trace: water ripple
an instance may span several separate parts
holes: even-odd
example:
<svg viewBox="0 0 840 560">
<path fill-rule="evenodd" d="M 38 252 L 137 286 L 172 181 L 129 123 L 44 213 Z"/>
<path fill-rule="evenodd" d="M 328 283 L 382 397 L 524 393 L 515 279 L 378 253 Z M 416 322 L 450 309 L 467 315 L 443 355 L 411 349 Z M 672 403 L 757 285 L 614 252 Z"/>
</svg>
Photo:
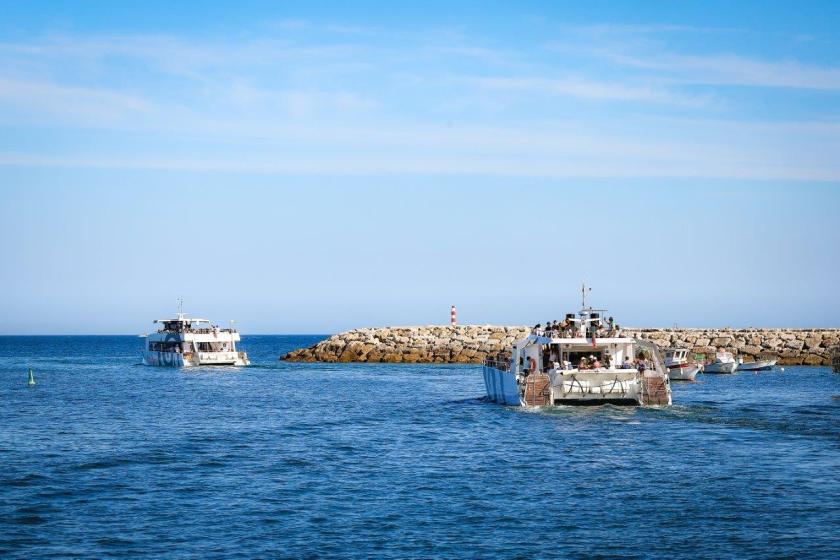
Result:
<svg viewBox="0 0 840 560">
<path fill-rule="evenodd" d="M 840 510 L 840 404 L 840 378 L 825 368 L 787 368 L 785 374 L 706 376 L 693 384 L 674 385 L 675 406 L 667 409 L 640 409 L 609 406 L 526 411 L 485 402 L 480 371 L 473 366 L 286 364 L 276 357 L 317 337 L 245 337 L 253 368 L 202 368 L 184 371 L 137 366 L 137 337 L 32 337 L 0 338 L 0 556 L 7 558 L 125 557 L 472 558 L 706 557 L 839 557 Z M 25 387 L 27 366 L 36 368 L 37 387 Z"/>
</svg>

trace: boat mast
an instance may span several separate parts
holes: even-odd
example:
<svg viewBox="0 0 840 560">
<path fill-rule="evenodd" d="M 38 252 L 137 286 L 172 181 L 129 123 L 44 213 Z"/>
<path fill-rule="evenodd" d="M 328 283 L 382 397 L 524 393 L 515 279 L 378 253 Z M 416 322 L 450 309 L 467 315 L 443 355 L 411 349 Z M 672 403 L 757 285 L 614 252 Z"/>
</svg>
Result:
<svg viewBox="0 0 840 560">
<path fill-rule="evenodd" d="M 585 309 L 586 307 L 585 300 L 587 291 L 591 291 L 591 288 L 587 288 L 584 281 L 582 285 L 581 291 L 582 297 L 582 302 L 581 309 Z"/>
<path fill-rule="evenodd" d="M 580 314 L 580 330 L 579 334 L 584 337 L 587 331 L 587 326 L 591 321 L 591 316 L 587 312 L 585 300 L 587 292 L 592 290 L 586 286 L 584 281 L 581 288 L 582 302 Z"/>
</svg>

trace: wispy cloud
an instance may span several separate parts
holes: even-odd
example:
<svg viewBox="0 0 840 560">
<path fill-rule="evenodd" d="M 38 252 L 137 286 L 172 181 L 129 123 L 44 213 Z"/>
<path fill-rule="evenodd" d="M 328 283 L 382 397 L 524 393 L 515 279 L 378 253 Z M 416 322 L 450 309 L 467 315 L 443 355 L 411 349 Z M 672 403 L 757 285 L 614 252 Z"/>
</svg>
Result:
<svg viewBox="0 0 840 560">
<path fill-rule="evenodd" d="M 757 165 L 723 159 L 711 162 L 712 166 L 696 166 L 694 161 L 662 160 L 614 160 L 609 158 L 599 161 L 560 159 L 556 161 L 545 159 L 524 162 L 520 159 L 473 158 L 438 155 L 430 157 L 399 156 L 383 159 L 372 156 L 345 158 L 322 157 L 261 159 L 249 161 L 238 159 L 175 158 L 162 156 L 158 158 L 128 157 L 72 157 L 40 156 L 0 153 L 0 166 L 114 169 L 168 171 L 347 176 L 404 175 L 456 175 L 530 177 L 557 179 L 599 179 L 666 178 L 777 180 L 840 182 L 840 169 L 804 168 L 793 163 L 764 161 Z"/>
<path fill-rule="evenodd" d="M 90 147 L 44 150 L 36 155 L 10 151 L 0 154 L 0 165 L 107 168 L 244 173 L 363 175 L 411 173 L 428 175 L 459 174 L 571 178 L 664 177 L 767 179 L 840 181 L 840 162 L 831 156 L 840 148 L 839 123 L 816 126 L 810 123 L 744 123 L 645 119 L 630 123 L 589 127 L 580 122 L 556 123 L 533 128 L 511 127 L 428 127 L 409 122 L 384 125 L 377 127 L 320 125 L 287 127 L 256 123 L 216 123 L 220 126 L 202 135 L 205 139 L 193 142 L 189 152 L 175 157 L 162 150 L 150 150 L 148 141 L 99 147 L 93 154 Z M 658 130 L 657 134 L 638 136 L 636 129 Z"/>
<path fill-rule="evenodd" d="M 637 86 L 622 82 L 602 82 L 579 78 L 568 78 L 560 79 L 525 77 L 478 77 L 465 79 L 470 83 L 483 88 L 512 91 L 530 92 L 539 94 L 560 95 L 594 100 L 637 101 L 641 102 L 670 104 L 691 107 L 701 107 L 707 105 L 711 100 L 709 95 L 682 95 L 669 88 L 653 86 Z"/>
<path fill-rule="evenodd" d="M 600 37 L 609 36 L 654 35 L 681 33 L 704 34 L 737 31 L 729 28 L 720 28 L 702 27 L 680 24 L 629 24 L 609 22 L 602 23 L 573 25 L 563 25 L 558 28 L 567 33 Z"/>
<path fill-rule="evenodd" d="M 485 174 L 557 177 L 718 177 L 840 180 L 840 165 L 829 152 L 840 145 L 836 106 L 813 122 L 751 118 L 731 109 L 733 102 L 723 85 L 832 91 L 840 89 L 840 69 L 791 60 L 763 61 L 740 54 L 682 53 L 671 44 L 684 33 L 718 32 L 664 25 L 638 26 L 593 25 L 579 27 L 573 46 L 539 43 L 533 49 L 491 46 L 460 32 L 432 32 L 404 38 L 395 32 L 290 21 L 273 24 L 243 40 L 162 35 L 125 35 L 49 36 L 0 46 L 0 125 L 34 125 L 109 134 L 108 144 L 66 142 L 62 148 L 25 149 L 7 141 L 0 165 L 110 167 L 269 173 L 333 173 L 337 174 L 416 173 Z"/>
<path fill-rule="evenodd" d="M 619 62 L 633 66 L 667 73 L 671 79 L 677 79 L 683 83 L 721 85 L 729 85 L 827 90 L 840 90 L 840 68 L 809 65 L 790 60 L 774 61 L 759 60 L 736 55 L 665 55 L 646 58 L 622 56 L 614 54 L 611 58 Z"/>
<path fill-rule="evenodd" d="M 141 119 L 153 111 L 153 104 L 143 97 L 121 93 L 106 89 L 70 86 L 49 82 L 38 82 L 0 79 L 0 100 L 6 107 L 6 112 L 14 112 L 22 120 L 45 122 L 60 117 L 79 123 L 94 124 L 98 126 L 123 123 L 130 119 Z"/>
<path fill-rule="evenodd" d="M 679 33 L 706 35 L 744 33 L 745 30 L 722 28 L 705 28 L 663 25 L 645 26 L 603 24 L 571 27 L 572 39 L 550 41 L 546 47 L 553 51 L 583 53 L 615 64 L 656 75 L 660 80 L 675 83 L 698 85 L 726 85 L 801 89 L 840 90 L 840 67 L 810 64 L 793 59 L 763 59 L 730 52 L 682 53 L 674 49 L 671 42 L 662 38 L 662 34 Z M 799 34 L 788 38 L 791 43 L 800 43 L 804 40 Z M 581 42 L 580 36 L 591 38 Z"/>
</svg>

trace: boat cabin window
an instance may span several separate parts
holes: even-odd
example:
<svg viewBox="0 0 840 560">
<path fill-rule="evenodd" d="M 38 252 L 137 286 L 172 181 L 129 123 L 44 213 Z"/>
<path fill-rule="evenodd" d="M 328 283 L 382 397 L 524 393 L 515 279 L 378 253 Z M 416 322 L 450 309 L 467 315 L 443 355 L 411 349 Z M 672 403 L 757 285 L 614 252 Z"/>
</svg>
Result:
<svg viewBox="0 0 840 560">
<path fill-rule="evenodd" d="M 227 343 L 223 342 L 198 342 L 197 344 L 199 352 L 225 352 L 230 351 Z"/>
<path fill-rule="evenodd" d="M 149 350 L 151 351 L 184 353 L 189 351 L 189 344 L 176 341 L 149 341 Z"/>
</svg>

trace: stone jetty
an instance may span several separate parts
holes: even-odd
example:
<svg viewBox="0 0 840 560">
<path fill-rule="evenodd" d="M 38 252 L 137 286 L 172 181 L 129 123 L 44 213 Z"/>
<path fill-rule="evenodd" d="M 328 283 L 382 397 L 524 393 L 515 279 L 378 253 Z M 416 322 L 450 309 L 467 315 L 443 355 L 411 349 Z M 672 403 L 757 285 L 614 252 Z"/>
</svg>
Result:
<svg viewBox="0 0 840 560">
<path fill-rule="evenodd" d="M 509 350 L 514 341 L 524 338 L 531 330 L 527 327 L 517 326 L 466 325 L 457 327 L 436 326 L 361 328 L 334 335 L 312 347 L 293 351 L 284 356 L 283 360 L 304 362 L 464 363 L 481 363 L 487 356 Z M 668 329 L 643 328 L 622 330 L 622 335 L 649 339 L 662 348 L 681 347 L 692 349 L 693 353 L 711 355 L 720 347 L 748 360 L 765 355 L 775 355 L 783 365 L 830 365 L 829 349 L 840 342 L 840 329 L 696 329 L 688 328 Z"/>
</svg>

